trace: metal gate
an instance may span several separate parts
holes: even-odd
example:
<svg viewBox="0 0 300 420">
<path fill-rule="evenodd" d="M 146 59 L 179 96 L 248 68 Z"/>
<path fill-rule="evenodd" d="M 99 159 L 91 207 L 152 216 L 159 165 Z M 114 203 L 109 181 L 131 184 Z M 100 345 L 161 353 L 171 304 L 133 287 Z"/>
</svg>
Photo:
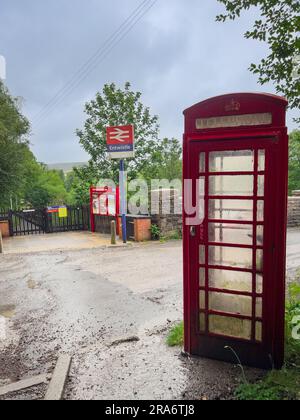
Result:
<svg viewBox="0 0 300 420">
<path fill-rule="evenodd" d="M 8 216 L 10 227 L 10 236 L 20 236 L 34 234 L 44 234 L 46 231 L 46 219 L 45 214 L 43 210 L 23 210 L 15 211 L 9 210 Z"/>
<path fill-rule="evenodd" d="M 67 213 L 66 217 L 59 217 L 59 213 L 48 212 L 48 209 L 20 210 L 8 210 L 5 215 L 4 212 L 0 214 L 2 220 L 8 220 L 9 222 L 11 236 L 21 236 L 33 234 L 46 234 L 71 231 L 87 231 L 90 227 L 90 217 L 89 206 L 67 206 Z"/>
</svg>

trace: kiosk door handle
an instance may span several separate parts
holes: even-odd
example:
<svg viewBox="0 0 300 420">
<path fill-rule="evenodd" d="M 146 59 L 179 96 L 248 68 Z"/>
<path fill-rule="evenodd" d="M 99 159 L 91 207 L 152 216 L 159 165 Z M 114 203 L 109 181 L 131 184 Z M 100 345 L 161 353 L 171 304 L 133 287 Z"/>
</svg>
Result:
<svg viewBox="0 0 300 420">
<path fill-rule="evenodd" d="M 195 226 L 191 226 L 190 229 L 190 236 L 192 237 L 196 237 L 196 227 Z"/>
</svg>

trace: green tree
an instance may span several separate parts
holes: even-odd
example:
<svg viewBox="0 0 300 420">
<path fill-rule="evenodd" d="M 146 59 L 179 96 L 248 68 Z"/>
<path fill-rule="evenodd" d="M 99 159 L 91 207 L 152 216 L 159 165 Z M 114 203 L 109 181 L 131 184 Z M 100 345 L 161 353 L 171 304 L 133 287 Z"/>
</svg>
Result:
<svg viewBox="0 0 300 420">
<path fill-rule="evenodd" d="M 256 20 L 252 29 L 246 32 L 245 38 L 266 42 L 269 47 L 271 53 L 258 64 L 251 64 L 250 69 L 253 73 L 258 75 L 260 84 L 265 84 L 272 81 L 275 84 L 277 92 L 285 95 L 289 100 L 291 108 L 300 108 L 300 73 L 295 74 L 296 61 L 300 54 L 300 0 L 217 0 L 225 6 L 227 13 L 218 16 L 216 20 L 223 22 L 229 19 L 233 20 L 240 17 L 243 11 L 248 11 L 252 6 L 258 8 L 260 12 L 260 18 Z"/>
<path fill-rule="evenodd" d="M 110 160 L 107 152 L 106 139 L 106 128 L 110 126 L 128 125 L 132 123 L 135 127 L 135 158 L 127 161 L 127 169 L 129 178 L 135 178 L 143 169 L 152 158 L 158 147 L 158 117 L 150 115 L 150 110 L 141 103 L 141 92 L 132 92 L 130 83 L 126 83 L 124 90 L 118 89 L 115 84 L 105 85 L 103 89 L 102 93 L 97 93 L 95 99 L 85 105 L 85 111 L 87 118 L 83 130 L 76 130 L 80 143 L 84 149 L 91 157 L 89 167 L 76 170 L 77 176 L 84 178 L 89 171 L 89 177 L 97 179 L 101 178 L 112 179 L 116 182 L 118 181 L 118 161 Z"/>
<path fill-rule="evenodd" d="M 289 194 L 294 190 L 300 190 L 300 131 L 295 129 L 290 135 L 290 140 L 289 144 L 290 148 L 290 152 L 289 173 Z"/>
<path fill-rule="evenodd" d="M 26 203 L 32 207 L 41 208 L 51 205 L 60 205 L 69 204 L 69 195 L 66 189 L 64 181 L 61 171 L 52 170 L 48 170 L 44 165 L 39 164 L 39 167 L 32 178 L 25 191 L 24 198 Z"/>
<path fill-rule="evenodd" d="M 165 179 L 172 180 L 182 177 L 182 150 L 181 143 L 175 139 L 168 139 L 158 140 L 159 130 L 158 117 L 150 114 L 149 108 L 145 107 L 141 101 L 141 92 L 132 92 L 130 84 L 126 83 L 124 90 L 118 89 L 115 84 L 105 85 L 102 92 L 97 94 L 95 99 L 85 105 L 87 119 L 83 130 L 77 130 L 80 143 L 91 157 L 88 165 L 82 168 L 75 168 L 71 183 L 68 187 L 76 203 L 89 203 L 89 186 L 98 184 L 101 179 L 111 179 L 117 184 L 119 180 L 119 161 L 110 160 L 107 152 L 106 139 L 106 127 L 133 124 L 135 128 L 135 158 L 127 160 L 126 166 L 129 181 L 138 178 L 142 178 L 148 181 L 152 179 Z"/>
<path fill-rule="evenodd" d="M 68 194 L 65 187 L 65 178 L 63 171 L 49 171 L 46 166 L 38 162 L 29 147 L 28 134 L 29 136 L 30 126 L 28 121 L 21 113 L 19 107 L 18 100 L 12 97 L 2 82 L 0 80 L 0 207 L 10 207 L 12 201 L 14 206 L 25 207 L 44 207 L 50 204 L 64 204 L 68 203 Z"/>
<path fill-rule="evenodd" d="M 67 173 L 65 176 L 65 185 L 67 192 L 71 192 L 72 188 L 74 184 L 76 175 L 74 169 L 72 171 Z"/>
<path fill-rule="evenodd" d="M 11 194 L 18 194 L 19 190 L 24 178 L 24 166 L 29 153 L 27 136 L 29 133 L 30 128 L 28 120 L 21 114 L 18 103 L 18 100 L 12 97 L 2 82 L 0 80 L 0 206 L 7 207 L 10 202 Z"/>
<path fill-rule="evenodd" d="M 98 172 L 96 168 L 94 168 L 91 161 L 88 166 L 83 167 L 79 168 L 74 168 L 74 173 L 72 177 L 72 183 L 69 187 L 71 202 L 75 204 L 88 204 L 90 200 L 90 196 L 89 191 L 91 186 L 97 185 L 99 179 L 97 175 Z"/>
<path fill-rule="evenodd" d="M 176 139 L 172 138 L 173 139 L 164 138 L 159 144 L 155 152 L 151 161 L 147 162 L 140 175 L 145 179 L 150 181 L 152 179 L 165 179 L 171 181 L 175 179 L 182 179 L 182 146 L 180 142 Z"/>
</svg>

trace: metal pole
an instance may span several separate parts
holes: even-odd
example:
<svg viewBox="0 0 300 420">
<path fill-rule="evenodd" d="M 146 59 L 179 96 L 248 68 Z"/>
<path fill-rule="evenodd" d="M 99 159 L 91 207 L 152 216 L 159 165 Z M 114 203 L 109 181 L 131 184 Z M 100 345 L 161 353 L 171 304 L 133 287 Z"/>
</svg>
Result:
<svg viewBox="0 0 300 420">
<path fill-rule="evenodd" d="M 121 205 L 122 225 L 122 231 L 123 243 L 127 243 L 127 236 L 126 215 L 127 211 L 126 206 L 126 196 L 125 175 L 125 162 L 122 158 L 122 160 L 120 160 L 120 185 L 121 201 Z"/>
</svg>

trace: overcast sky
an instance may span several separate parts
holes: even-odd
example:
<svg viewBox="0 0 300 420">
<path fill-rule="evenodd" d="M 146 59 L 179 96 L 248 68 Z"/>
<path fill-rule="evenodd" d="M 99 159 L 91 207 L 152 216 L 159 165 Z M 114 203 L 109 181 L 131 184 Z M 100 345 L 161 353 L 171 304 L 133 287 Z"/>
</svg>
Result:
<svg viewBox="0 0 300 420">
<path fill-rule="evenodd" d="M 127 81 L 131 81 L 133 89 L 143 92 L 143 102 L 160 118 L 161 136 L 181 138 L 183 129 L 182 110 L 208 97 L 230 92 L 245 91 L 266 91 L 274 93 L 273 86 L 260 87 L 248 69 L 249 64 L 263 58 L 267 48 L 262 44 L 244 39 L 242 34 L 251 26 L 255 15 L 247 13 L 240 21 L 223 24 L 215 23 L 215 16 L 224 8 L 215 0 L 159 0 L 117 45 L 110 49 L 112 43 L 108 45 L 109 54 L 90 63 L 92 69 L 80 84 L 76 78 L 69 95 L 61 97 L 50 106 L 44 108 L 77 72 L 100 48 L 103 44 L 134 11 L 143 0 L 41 0 L 0 0 L 0 55 L 5 56 L 7 63 L 7 84 L 12 94 L 23 98 L 23 110 L 30 120 L 35 119 L 32 129 L 32 148 L 39 160 L 48 163 L 86 161 L 88 157 L 78 144 L 75 130 L 82 127 L 84 120 L 84 103 L 92 98 L 105 83 L 115 82 L 121 86 Z M 296 113 L 289 112 L 289 129 L 295 128 L 292 118 Z"/>
</svg>

